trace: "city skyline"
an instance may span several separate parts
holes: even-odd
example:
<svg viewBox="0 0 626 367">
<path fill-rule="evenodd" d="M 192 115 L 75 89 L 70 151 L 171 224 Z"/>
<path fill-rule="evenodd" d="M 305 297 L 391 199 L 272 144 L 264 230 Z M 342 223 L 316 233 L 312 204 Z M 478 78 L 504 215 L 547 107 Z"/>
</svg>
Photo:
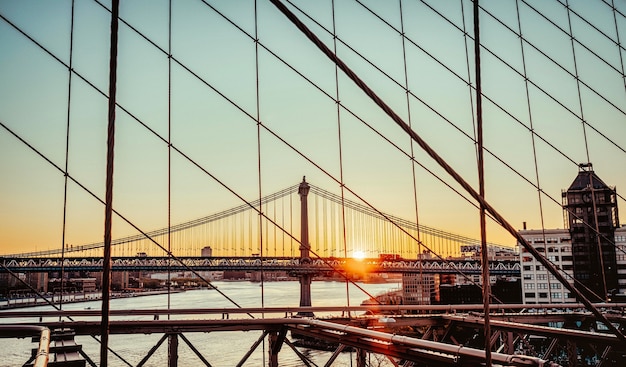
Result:
<svg viewBox="0 0 626 367">
<path fill-rule="evenodd" d="M 259 2 L 255 18 L 254 2 L 204 3 L 172 2 L 171 62 L 168 66 L 168 1 L 122 3 L 119 16 L 142 34 L 120 24 L 118 77 L 117 112 L 114 191 L 114 208 L 146 232 L 215 213 L 244 203 L 208 174 L 248 201 L 298 183 L 303 175 L 315 185 L 340 195 L 339 181 L 383 212 L 468 237 L 479 238 L 479 211 L 416 163 L 414 179 L 410 156 L 458 190 L 463 191 L 357 88 L 323 56 L 268 2 Z M 626 97 L 621 59 L 626 52 L 608 39 L 626 32 L 626 19 L 613 19 L 612 9 L 601 2 L 572 1 L 570 15 L 560 2 L 485 2 L 481 14 L 484 144 L 501 162 L 488 153 L 485 160 L 486 197 L 516 228 L 563 228 L 561 194 L 577 175 L 579 163 L 591 162 L 597 175 L 619 194 L 626 181 L 626 123 Z M 5 173 L 0 181 L 0 250 L 3 254 L 61 248 L 64 205 L 64 175 L 9 133 L 14 132 L 62 169 L 65 165 L 66 140 L 69 135 L 68 174 L 104 199 L 107 99 L 96 90 L 108 91 L 109 12 L 97 2 L 75 2 L 74 33 L 71 28 L 71 1 L 61 3 L 7 2 L 0 4 L 0 116 L 0 169 Z M 329 3 L 296 2 L 299 16 L 332 50 L 334 38 L 325 30 L 337 29 L 337 54 L 474 187 L 478 188 L 473 124 L 476 100 L 463 78 L 474 85 L 473 40 L 463 37 L 463 28 L 472 36 L 471 1 L 438 4 L 402 1 L 402 17 L 398 6 L 345 1 Z M 70 180 L 68 184 L 65 244 L 82 245 L 102 240 L 104 207 Z M 515 246 L 515 240 L 489 220 L 487 241 Z M 116 218 L 113 227 L 114 238 L 138 234 L 133 228 Z M 520 10 L 524 61 L 518 37 L 517 4 Z M 71 85 L 69 84 L 70 38 L 73 36 Z M 575 43 L 557 27 L 568 30 L 570 22 Z M 539 202 L 535 184 L 546 193 Z M 168 169 L 171 173 L 171 195 L 168 200 Z M 168 164 L 168 139 L 174 147 Z M 347 199 L 359 201 L 346 190 Z M 20 30 L 48 51 L 34 44 Z M 530 82 L 527 93 L 524 74 Z"/>
</svg>

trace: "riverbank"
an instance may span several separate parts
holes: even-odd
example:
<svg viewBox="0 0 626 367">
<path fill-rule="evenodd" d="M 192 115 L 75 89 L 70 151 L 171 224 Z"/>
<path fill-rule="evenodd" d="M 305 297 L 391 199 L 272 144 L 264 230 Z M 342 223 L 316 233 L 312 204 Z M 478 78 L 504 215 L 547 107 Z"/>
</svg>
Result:
<svg viewBox="0 0 626 367">
<path fill-rule="evenodd" d="M 74 293 L 63 296 L 62 303 L 59 295 L 51 295 L 46 297 L 46 299 L 38 298 L 17 298 L 0 301 L 0 310 L 5 310 L 29 307 L 42 306 L 48 305 L 51 303 L 56 305 L 74 303 L 93 301 L 97 301 L 102 299 L 102 292 L 90 292 L 88 293 Z M 167 294 L 168 290 L 151 290 L 149 291 L 117 292 L 111 292 L 111 299 L 127 298 L 149 296 L 154 295 Z M 176 293 L 185 292 L 185 290 L 175 289 L 177 290 L 171 290 L 170 293 Z"/>
</svg>

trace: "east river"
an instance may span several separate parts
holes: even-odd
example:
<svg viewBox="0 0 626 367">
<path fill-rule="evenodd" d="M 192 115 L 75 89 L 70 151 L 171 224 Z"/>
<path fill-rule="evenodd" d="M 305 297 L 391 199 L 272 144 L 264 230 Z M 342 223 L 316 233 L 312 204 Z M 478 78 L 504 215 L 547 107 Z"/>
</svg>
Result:
<svg viewBox="0 0 626 367">
<path fill-rule="evenodd" d="M 242 307 L 260 307 L 263 303 L 265 307 L 297 307 L 299 303 L 299 285 L 298 281 L 268 282 L 263 284 L 244 281 L 239 282 L 215 281 L 215 286 Z M 260 331 L 239 332 L 185 333 L 186 338 L 199 350 L 212 366 L 234 366 L 240 361 L 253 344 L 261 335 Z M 356 306 L 369 297 L 351 283 L 346 293 L 346 282 L 313 282 L 311 288 L 312 306 L 347 306 L 347 292 L 350 297 L 350 306 Z M 163 334 L 110 335 L 108 346 L 135 367 L 159 340 Z M 236 308 L 233 304 L 214 290 L 201 289 L 170 294 L 170 305 L 171 309 L 192 308 Z M 8 339 L 0 338 L 0 366 L 20 366 L 30 358 L 31 349 L 37 346 L 30 338 L 18 339 Z M 167 294 L 113 299 L 110 304 L 111 310 L 128 309 L 150 309 L 167 308 Z M 100 345 L 91 336 L 77 336 L 76 340 L 93 361 L 99 362 Z M 179 339 L 179 366 L 198 366 L 203 364 L 184 342 Z M 284 366 L 299 366 L 304 365 L 292 350 L 285 345 L 279 354 L 279 365 Z M 164 367 L 167 362 L 167 343 L 163 343 L 156 352 L 144 366 Z M 398 287 L 398 283 L 366 284 L 357 284 L 373 296 Z M 259 346 L 246 362 L 245 366 L 262 366 L 267 359 L 267 341 L 265 348 Z M 330 358 L 331 352 L 301 349 L 305 355 L 318 365 L 323 365 Z M 101 309 L 101 301 L 89 301 L 62 305 L 65 310 Z M 353 366 L 356 357 L 353 353 L 345 352 L 334 362 L 332 366 Z M 109 366 L 114 367 L 128 365 L 109 352 Z M 0 323 L 9 323 L 13 321 L 38 323 L 38 319 L 34 317 L 15 320 L 0 318 Z M 20 311 L 37 310 L 52 310 L 51 305 L 19 309 Z M 133 316 L 132 320 L 152 319 L 148 316 Z M 231 314 L 230 318 L 245 318 L 250 316 L 237 314 Z M 191 315 L 184 318 L 191 319 L 205 317 L 198 315 Z M 221 315 L 208 315 L 213 319 Z"/>
</svg>

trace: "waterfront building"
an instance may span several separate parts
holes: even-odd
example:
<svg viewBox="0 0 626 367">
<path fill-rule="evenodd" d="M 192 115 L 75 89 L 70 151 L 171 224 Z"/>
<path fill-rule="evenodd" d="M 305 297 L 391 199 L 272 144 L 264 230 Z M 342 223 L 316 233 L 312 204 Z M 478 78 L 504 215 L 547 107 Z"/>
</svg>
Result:
<svg viewBox="0 0 626 367">
<path fill-rule="evenodd" d="M 520 255 L 522 286 L 522 302 L 528 304 L 545 303 L 571 303 L 577 301 L 544 266 L 538 261 L 524 248 L 520 246 Z M 568 280 L 573 284 L 573 261 L 571 239 L 568 229 L 533 229 L 531 230 L 521 230 L 520 233 L 526 241 L 560 269 L 562 270 Z"/>
<path fill-rule="evenodd" d="M 577 289 L 592 301 L 605 301 L 618 290 L 618 276 L 615 243 L 615 231 L 619 226 L 619 220 L 617 208 L 617 196 L 615 188 L 609 187 L 595 174 L 590 163 L 580 165 L 579 173 L 568 189 L 562 193 L 565 215 L 571 238 L 574 273 Z"/>
<path fill-rule="evenodd" d="M 416 305 L 426 305 L 431 304 L 431 299 L 435 292 L 435 276 L 430 274 L 403 274 L 402 279 L 402 296 L 405 304 Z"/>
<path fill-rule="evenodd" d="M 522 281 L 522 302 L 528 304 L 545 303 L 573 303 L 577 300 L 556 280 L 554 276 L 520 245 L 520 257 Z M 571 237 L 568 229 L 534 229 L 530 230 L 520 230 L 519 233 L 535 248 L 559 268 L 570 282 L 574 285 L 574 266 Z M 626 225 L 615 230 L 614 240 L 617 253 L 616 258 L 617 273 L 619 277 L 618 290 L 615 294 L 626 295 Z"/>
<path fill-rule="evenodd" d="M 591 164 L 581 164 L 579 173 L 567 190 L 562 193 L 564 214 L 567 229 L 524 229 L 519 232 L 526 241 L 561 270 L 567 279 L 590 300 L 594 302 L 610 301 L 626 295 L 626 226 L 619 226 L 616 189 L 608 186 L 593 172 Z M 520 246 L 520 257 L 522 280 L 522 297 L 524 303 L 563 303 L 576 302 L 575 297 L 538 261 L 524 248 Z"/>
</svg>

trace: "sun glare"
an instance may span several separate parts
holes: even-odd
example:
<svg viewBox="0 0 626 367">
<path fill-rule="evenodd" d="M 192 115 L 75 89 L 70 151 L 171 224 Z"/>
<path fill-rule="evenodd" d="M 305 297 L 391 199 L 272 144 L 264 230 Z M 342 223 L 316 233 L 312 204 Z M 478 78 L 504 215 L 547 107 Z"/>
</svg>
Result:
<svg viewBox="0 0 626 367">
<path fill-rule="evenodd" d="M 365 257 L 365 253 L 362 251 L 354 251 L 352 257 L 357 260 L 363 260 Z"/>
</svg>

